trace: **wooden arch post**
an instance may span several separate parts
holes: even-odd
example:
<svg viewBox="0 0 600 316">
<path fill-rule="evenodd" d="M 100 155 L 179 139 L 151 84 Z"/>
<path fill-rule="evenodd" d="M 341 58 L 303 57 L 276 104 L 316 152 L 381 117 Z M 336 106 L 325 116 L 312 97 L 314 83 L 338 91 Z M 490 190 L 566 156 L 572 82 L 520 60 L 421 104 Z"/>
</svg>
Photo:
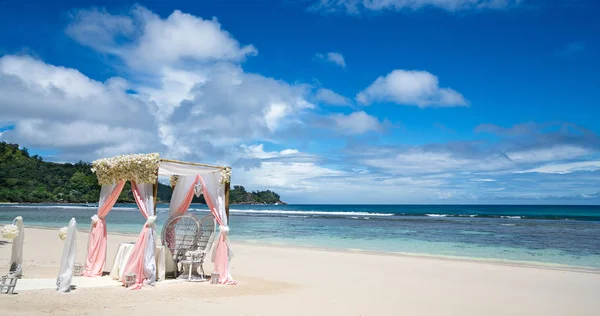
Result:
<svg viewBox="0 0 600 316">
<path fill-rule="evenodd" d="M 154 208 L 154 216 L 157 216 L 157 202 L 158 184 L 158 169 L 157 167 L 156 174 L 156 180 L 154 184 L 153 185 L 153 190 Z"/>
<path fill-rule="evenodd" d="M 225 208 L 227 220 L 229 226 L 229 215 L 230 197 L 230 184 L 231 183 L 227 182 L 225 184 Z"/>
</svg>

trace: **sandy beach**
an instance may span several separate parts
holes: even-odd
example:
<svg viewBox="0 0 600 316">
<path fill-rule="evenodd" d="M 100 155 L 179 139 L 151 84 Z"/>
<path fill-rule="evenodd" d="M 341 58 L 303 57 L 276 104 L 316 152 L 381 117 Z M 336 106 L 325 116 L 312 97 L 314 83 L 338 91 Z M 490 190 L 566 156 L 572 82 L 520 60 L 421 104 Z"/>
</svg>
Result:
<svg viewBox="0 0 600 316">
<path fill-rule="evenodd" d="M 156 288 L 148 287 L 138 291 L 129 291 L 117 286 L 98 288 L 79 288 L 68 294 L 59 294 L 52 290 L 26 290 L 12 296 L 0 295 L 0 306 L 11 315 L 49 314 L 54 315 L 153 315 L 165 313 L 227 315 L 598 315 L 600 304 L 596 294 L 600 292 L 600 274 L 589 272 L 509 265 L 493 263 L 356 252 L 348 252 L 240 243 L 233 243 L 232 275 L 240 282 L 238 286 L 216 286 L 206 283 L 157 283 Z M 55 229 L 26 228 L 24 263 L 25 279 L 56 277 L 62 245 Z M 109 234 L 107 270 L 111 265 L 119 242 L 135 241 L 135 236 Z M 11 250 L 10 243 L 3 241 L 0 245 L 0 267 L 7 270 Z M 81 230 L 78 234 L 78 248 L 77 261 L 84 261 L 88 233 Z M 205 266 L 206 271 L 213 270 L 209 259 Z"/>
</svg>

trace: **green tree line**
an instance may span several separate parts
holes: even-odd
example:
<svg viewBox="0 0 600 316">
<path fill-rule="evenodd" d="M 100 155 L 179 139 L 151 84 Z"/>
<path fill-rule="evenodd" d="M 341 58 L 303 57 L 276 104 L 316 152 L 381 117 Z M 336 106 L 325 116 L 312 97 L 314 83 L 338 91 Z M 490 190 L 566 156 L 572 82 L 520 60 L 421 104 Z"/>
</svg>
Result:
<svg viewBox="0 0 600 316">
<path fill-rule="evenodd" d="M 41 156 L 35 155 L 31 156 L 26 148 L 21 148 L 16 144 L 0 142 L 0 202 L 14 202 L 37 203 L 47 202 L 54 203 L 94 203 L 98 201 L 100 188 L 95 174 L 91 172 L 91 164 L 87 162 L 67 163 L 44 162 Z M 243 186 L 236 185 L 230 192 L 230 203 L 261 203 L 270 204 L 279 202 L 279 195 L 271 191 L 261 191 L 247 192 Z M 171 198 L 172 188 L 166 184 L 159 183 L 157 198 L 158 202 L 168 202 Z M 132 203 L 134 200 L 129 182 L 127 182 L 119 198 L 118 203 Z M 194 198 L 194 203 L 205 203 L 203 195 L 199 198 Z"/>
</svg>

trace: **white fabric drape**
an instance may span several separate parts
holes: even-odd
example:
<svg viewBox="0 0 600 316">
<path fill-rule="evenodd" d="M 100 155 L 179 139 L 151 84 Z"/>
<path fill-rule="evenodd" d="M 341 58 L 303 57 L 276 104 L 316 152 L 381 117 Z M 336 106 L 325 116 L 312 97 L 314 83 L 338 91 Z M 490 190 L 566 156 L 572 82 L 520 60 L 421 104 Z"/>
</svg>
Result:
<svg viewBox="0 0 600 316">
<path fill-rule="evenodd" d="M 165 161 L 161 161 L 159 167 L 159 176 L 168 176 L 175 175 L 179 176 L 196 175 L 202 175 L 209 174 L 215 172 L 220 172 L 221 168 L 217 167 L 212 167 L 193 165 L 177 163 Z"/>
<path fill-rule="evenodd" d="M 178 214 L 178 210 L 181 206 L 185 199 L 187 194 L 191 187 L 194 183 L 196 179 L 196 175 L 190 176 L 178 176 L 177 183 L 173 191 L 170 202 L 169 207 L 169 218 L 173 216 Z"/>
<path fill-rule="evenodd" d="M 57 291 L 64 293 L 70 292 L 71 288 L 72 276 L 73 272 L 73 268 L 75 260 L 77 247 L 76 242 L 76 222 L 75 218 L 72 218 L 69 223 L 66 240 L 64 242 L 63 250 L 60 268 L 59 273 L 57 280 Z"/>
<path fill-rule="evenodd" d="M 125 268 L 135 244 L 130 242 L 120 244 L 111 269 L 110 270 L 110 276 L 112 279 L 119 280 L 123 279 Z M 157 272 L 156 275 L 157 281 L 161 281 L 165 280 L 166 271 L 175 271 L 176 269 L 175 264 L 171 256 L 167 256 L 166 253 L 170 251 L 164 246 L 159 245 L 155 248 L 155 252 Z"/>
<path fill-rule="evenodd" d="M 228 238 L 229 230 L 225 207 L 225 187 L 223 183 L 221 183 L 221 172 L 215 172 L 201 176 L 203 177 L 205 188 L 209 196 L 205 195 L 205 199 L 210 198 L 216 212 L 212 212 L 219 224 L 219 236 L 216 237 L 217 243 L 213 248 L 212 262 L 215 262 L 216 255 L 219 245 L 219 241 L 222 235 L 227 248 L 227 261 L 231 260 L 232 254 Z M 227 265 L 227 271 L 226 278 L 220 276 L 220 280 L 226 280 L 225 283 L 230 284 L 235 284 L 235 282 L 231 276 L 229 263 Z"/>
<path fill-rule="evenodd" d="M 99 200 L 98 204 L 98 208 L 102 208 L 105 203 L 106 203 L 110 196 L 118 185 L 118 183 L 113 183 L 115 184 L 104 184 L 101 186 Z"/>
<path fill-rule="evenodd" d="M 145 284 L 150 285 L 155 285 L 156 281 L 156 275 L 157 266 L 156 268 L 155 249 L 156 246 L 155 241 L 155 228 L 151 228 L 148 233 L 150 234 L 145 251 L 144 272 L 146 279 Z"/>
<path fill-rule="evenodd" d="M 213 201 L 213 204 L 217 209 L 220 220 L 223 224 L 223 226 L 228 226 L 228 223 L 225 208 L 225 191 L 224 184 L 221 183 L 221 172 L 213 172 L 213 173 L 202 175 L 203 180 L 207 190 L 210 196 Z M 205 199 L 207 198 L 205 195 Z"/>
<path fill-rule="evenodd" d="M 14 263 L 16 266 L 15 270 L 10 272 L 15 272 L 18 277 L 22 277 L 22 268 L 23 252 L 24 234 L 24 230 L 23 219 L 19 216 L 13 220 L 13 224 L 17 226 L 19 231 L 18 236 L 13 239 L 12 244 L 12 249 L 10 263 L 11 269 Z"/>
<path fill-rule="evenodd" d="M 148 234 L 149 234 L 144 252 L 144 274 L 146 278 L 145 284 L 152 285 L 156 284 L 156 272 L 155 247 L 156 227 L 153 222 L 149 227 Z M 152 183 L 143 183 L 139 184 L 136 184 L 143 201 L 144 201 L 145 207 L 148 213 L 146 216 L 148 218 L 152 217 L 156 218 L 155 210 L 154 206 L 153 185 Z"/>
</svg>

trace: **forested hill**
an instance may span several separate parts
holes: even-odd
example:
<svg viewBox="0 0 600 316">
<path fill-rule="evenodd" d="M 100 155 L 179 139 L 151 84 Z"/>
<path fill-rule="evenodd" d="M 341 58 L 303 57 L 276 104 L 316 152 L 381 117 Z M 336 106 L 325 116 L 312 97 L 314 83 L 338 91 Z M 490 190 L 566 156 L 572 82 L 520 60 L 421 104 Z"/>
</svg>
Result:
<svg viewBox="0 0 600 316">
<path fill-rule="evenodd" d="M 100 189 L 95 174 L 91 172 L 91 164 L 86 162 L 70 163 L 60 163 L 46 162 L 40 157 L 36 155 L 30 156 L 26 148 L 19 149 L 19 145 L 0 142 L 0 202 L 53 203 L 97 203 Z M 268 204 L 281 203 L 279 195 L 271 191 L 264 191 L 246 192 L 245 187 L 235 185 L 230 192 L 230 204 Z M 172 190 L 170 186 L 159 183 L 158 202 L 169 202 Z M 133 203 L 134 201 L 129 182 L 127 182 L 119 198 L 119 203 Z M 205 203 L 203 196 L 199 199 L 195 198 L 194 203 Z"/>
</svg>

